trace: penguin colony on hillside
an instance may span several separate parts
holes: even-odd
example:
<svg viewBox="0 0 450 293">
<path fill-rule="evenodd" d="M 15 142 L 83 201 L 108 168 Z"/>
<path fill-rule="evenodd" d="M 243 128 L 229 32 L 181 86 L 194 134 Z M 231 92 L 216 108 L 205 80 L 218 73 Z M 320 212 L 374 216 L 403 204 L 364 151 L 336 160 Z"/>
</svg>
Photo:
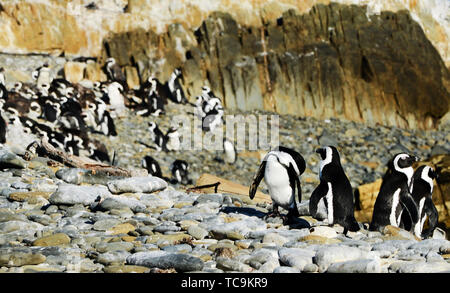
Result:
<svg viewBox="0 0 450 293">
<path fill-rule="evenodd" d="M 438 212 L 432 201 L 433 181 L 438 176 L 431 166 L 420 166 L 415 172 L 412 166 L 419 158 L 406 153 L 398 153 L 389 161 L 387 171 L 383 178 L 381 187 L 375 203 L 369 230 L 382 232 L 385 226 L 390 225 L 402 228 L 421 238 L 427 238 L 431 236 L 438 223 Z M 352 187 L 342 167 L 338 150 L 333 146 L 328 146 L 315 150 L 322 157 L 319 166 L 319 184 L 312 193 L 309 202 L 309 214 L 314 218 L 327 221 L 329 225 L 338 224 L 344 227 L 345 234 L 349 231 L 355 232 L 361 229 L 362 225 L 357 222 L 354 216 L 354 205 Z M 302 156 L 294 150 L 280 146 L 265 156 L 254 178 L 249 190 L 249 195 L 252 200 L 263 177 L 273 203 L 273 213 L 267 216 L 279 216 L 278 205 L 289 211 L 287 217 L 283 218 L 286 223 L 292 222 L 298 214 L 297 203 L 301 203 L 301 194 L 300 175 L 305 171 L 305 162 Z M 428 218 L 428 229 L 423 229 L 425 222 Z"/>
<path fill-rule="evenodd" d="M 191 104 L 194 108 L 194 115 L 202 120 L 202 131 L 212 131 L 222 123 L 224 112 L 221 101 L 207 86 L 202 87 L 202 94 L 196 97 L 196 104 L 189 103 L 180 84 L 181 73 L 180 69 L 175 69 L 166 83 L 161 83 L 153 75 L 137 89 L 129 89 L 122 71 L 113 58 L 108 58 L 104 69 L 108 77 L 107 82 L 97 82 L 90 85 L 73 84 L 63 78 L 53 79 L 47 63 L 32 73 L 32 77 L 36 80 L 35 84 L 16 83 L 10 90 L 6 88 L 4 69 L 0 67 L 0 143 L 6 143 L 8 130 L 12 127 L 18 128 L 25 133 L 31 133 L 39 137 L 46 137 L 53 146 L 74 155 L 80 155 L 83 151 L 94 160 L 115 164 L 103 143 L 89 137 L 89 132 L 102 134 L 106 136 L 117 136 L 114 120 L 123 116 L 127 108 L 133 111 L 136 115 L 157 117 L 165 114 L 164 108 L 168 101 L 181 104 Z M 395 154 L 390 161 L 374 206 L 373 217 L 368 229 L 381 232 L 387 224 L 403 228 L 424 239 L 431 236 L 438 223 L 438 213 L 432 201 L 433 181 L 436 177 L 436 172 L 429 166 L 423 166 L 414 171 L 412 165 L 418 158 L 406 153 Z M 309 211 L 312 217 L 327 221 L 329 225 L 338 224 L 344 227 L 344 231 L 358 231 L 361 227 L 354 217 L 354 207 L 352 187 L 342 167 L 338 150 L 332 145 L 315 150 L 320 155 L 319 174 L 320 183 L 310 196 Z M 306 165 L 304 158 L 296 151 L 280 145 L 265 156 L 250 186 L 249 195 L 252 200 L 263 177 L 273 203 L 273 212 L 267 216 L 281 216 L 286 223 L 294 221 L 299 215 L 297 204 L 301 202 L 301 189 L 300 176 L 305 171 Z M 170 166 L 171 178 L 164 178 L 158 162 L 150 156 L 145 156 L 141 161 L 141 166 L 147 170 L 149 174 L 169 180 L 175 184 L 192 184 L 188 174 L 189 166 L 186 161 L 177 159 Z M 180 149 L 178 129 L 172 125 L 165 134 L 153 120 L 147 125 L 156 151 L 172 152 Z M 233 164 L 236 159 L 236 153 L 233 143 L 225 139 L 223 142 L 225 163 Z M 282 207 L 288 211 L 287 217 L 281 214 L 277 207 Z M 423 230 L 427 218 L 429 229 Z M 31 144 L 28 149 L 36 149 L 35 144 Z"/>
<path fill-rule="evenodd" d="M 0 143 L 6 143 L 8 131 L 13 128 L 20 133 L 32 134 L 39 138 L 46 137 L 52 146 L 73 155 L 84 155 L 95 160 L 115 165 L 115 154 L 110 155 L 105 145 L 100 141 L 89 137 L 89 133 L 98 133 L 107 136 L 117 136 L 114 119 L 123 117 L 128 109 L 137 115 L 145 117 L 157 117 L 165 114 L 165 107 L 169 100 L 174 103 L 192 105 L 202 122 L 202 131 L 212 131 L 222 122 L 223 110 L 221 101 L 206 87 L 202 87 L 201 105 L 195 105 L 188 102 L 180 82 L 182 75 L 181 70 L 177 68 L 172 72 L 168 81 L 163 84 L 152 75 L 137 89 L 129 89 L 124 74 L 114 58 L 107 58 L 103 69 L 108 79 L 104 82 L 73 84 L 63 78 L 54 79 L 49 65 L 46 63 L 31 73 L 35 83 L 23 84 L 18 82 L 10 89 L 6 88 L 4 68 L 0 68 Z M 180 141 L 177 126 L 171 126 L 164 134 L 154 120 L 148 126 L 154 149 L 167 152 L 180 150 Z M 191 182 L 188 176 L 188 164 L 174 161 L 170 169 L 173 183 L 187 184 Z M 155 176 L 162 177 L 158 163 L 153 157 L 142 158 L 142 166 Z M 236 154 L 233 146 L 227 141 L 225 154 L 227 163 L 234 163 Z"/>
</svg>

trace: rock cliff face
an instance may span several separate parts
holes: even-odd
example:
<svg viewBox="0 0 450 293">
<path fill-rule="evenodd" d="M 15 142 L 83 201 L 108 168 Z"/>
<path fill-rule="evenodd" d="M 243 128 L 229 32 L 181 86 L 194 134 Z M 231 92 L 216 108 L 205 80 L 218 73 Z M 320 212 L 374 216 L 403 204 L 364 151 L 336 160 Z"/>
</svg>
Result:
<svg viewBox="0 0 450 293">
<path fill-rule="evenodd" d="M 144 0 L 96 1 L 79 0 L 75 1 L 2 1 L 0 19 L 6 29 L 0 37 L 0 52 L 18 54 L 36 53 L 64 57 L 69 60 L 80 56 L 97 58 L 97 63 L 71 64 L 57 69 L 73 81 L 82 79 L 101 80 L 100 68 L 106 57 L 113 56 L 123 68 L 132 87 L 152 74 L 165 81 L 174 67 L 182 67 L 184 74 L 184 85 L 191 99 L 199 94 L 201 85 L 207 83 L 223 99 L 226 107 L 231 109 L 275 111 L 279 113 L 322 118 L 336 117 L 356 121 L 425 129 L 436 127 L 450 108 L 450 74 L 445 64 L 448 60 L 448 31 L 447 21 L 438 10 L 449 11 L 445 1 L 435 0 L 427 6 L 423 2 L 393 0 L 381 3 L 377 1 L 358 1 L 366 6 L 329 3 L 329 1 L 224 1 L 198 2 L 186 0 L 150 3 Z M 77 76 L 70 76 L 73 68 Z M 396 12 L 382 11 L 388 8 Z M 349 0 L 337 2 L 354 3 Z"/>
<path fill-rule="evenodd" d="M 449 89 L 450 74 L 439 54 L 407 11 L 385 12 L 367 17 L 365 6 L 332 4 L 315 6 L 306 14 L 299 14 L 292 10 L 285 11 L 277 20 L 267 22 L 258 27 L 241 25 L 228 13 L 214 12 L 192 33 L 179 24 L 170 25 L 167 33 L 159 34 L 142 30 L 110 35 L 104 42 L 103 58 L 114 56 L 123 67 L 135 66 L 142 80 L 155 73 L 160 79 L 166 80 L 174 67 L 182 67 L 185 75 L 184 84 L 191 96 L 198 95 L 202 84 L 209 84 L 216 94 L 224 98 L 225 106 L 232 109 L 274 111 L 279 113 L 322 118 L 334 117 L 374 124 L 378 123 L 408 128 L 434 128 L 449 109 L 450 99 Z"/>
</svg>

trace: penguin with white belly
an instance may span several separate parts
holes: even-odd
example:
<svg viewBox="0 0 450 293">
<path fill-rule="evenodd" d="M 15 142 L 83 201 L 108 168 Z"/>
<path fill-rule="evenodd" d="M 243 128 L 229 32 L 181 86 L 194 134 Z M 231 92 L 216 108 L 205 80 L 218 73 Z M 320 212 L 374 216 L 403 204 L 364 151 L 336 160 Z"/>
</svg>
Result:
<svg viewBox="0 0 450 293">
<path fill-rule="evenodd" d="M 333 146 L 327 146 L 322 148 L 318 148 L 315 152 L 321 155 L 321 160 L 319 166 L 319 175 L 320 183 L 312 193 L 309 204 L 309 210 L 312 217 L 320 219 L 327 219 L 329 225 L 338 224 L 344 227 L 344 235 L 348 230 L 353 232 L 358 231 L 360 227 L 354 216 L 354 207 L 352 187 L 341 165 L 339 151 Z M 325 208 L 325 214 L 320 213 L 321 206 Z"/>
<path fill-rule="evenodd" d="M 404 212 L 408 213 L 413 226 L 419 221 L 418 208 L 410 193 L 410 188 L 412 185 L 414 171 L 412 164 L 417 161 L 417 157 L 404 153 L 397 153 L 388 164 L 388 169 L 382 180 L 382 184 L 374 205 L 374 208 L 369 230 L 382 232 L 386 225 L 391 225 L 396 227 L 400 226 L 401 219 Z"/>
<path fill-rule="evenodd" d="M 424 165 L 418 168 L 414 173 L 410 190 L 411 195 L 415 202 L 418 208 L 418 213 L 419 219 L 415 225 L 413 226 L 411 222 L 411 218 L 408 213 L 403 213 L 401 220 L 400 227 L 413 233 L 418 237 L 423 239 L 427 238 L 432 234 L 436 227 L 438 222 L 438 212 L 432 200 L 433 186 L 433 180 L 437 179 L 437 175 L 432 167 Z M 428 229 L 423 230 L 423 228 L 428 216 Z"/>
<path fill-rule="evenodd" d="M 287 218 L 282 216 L 284 222 L 288 222 L 299 216 L 297 205 L 297 201 L 301 202 L 301 186 L 299 176 L 305 171 L 306 165 L 304 158 L 296 151 L 286 147 L 281 146 L 269 152 L 264 158 L 254 178 L 249 190 L 249 195 L 250 199 L 254 198 L 258 186 L 263 177 L 268 188 L 273 204 L 273 212 L 267 216 L 281 216 L 277 208 L 280 206 L 288 211 Z M 297 199 L 295 198 L 297 193 Z"/>
</svg>

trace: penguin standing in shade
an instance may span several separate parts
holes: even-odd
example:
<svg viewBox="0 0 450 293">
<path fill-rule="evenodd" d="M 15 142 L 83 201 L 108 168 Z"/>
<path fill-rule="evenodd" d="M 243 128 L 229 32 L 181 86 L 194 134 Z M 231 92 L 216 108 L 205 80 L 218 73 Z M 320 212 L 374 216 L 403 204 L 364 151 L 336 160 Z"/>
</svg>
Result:
<svg viewBox="0 0 450 293">
<path fill-rule="evenodd" d="M 156 147 L 157 151 L 166 150 L 167 138 L 162 132 L 159 128 L 155 122 L 150 122 L 148 123 L 149 127 L 148 129 L 149 131 L 151 136 L 151 140 L 156 144 Z"/>
<path fill-rule="evenodd" d="M 173 102 L 185 104 L 188 102 L 186 98 L 183 90 L 179 81 L 180 75 L 181 77 L 181 73 L 180 69 L 176 68 L 172 73 L 168 81 L 168 86 Z"/>
<path fill-rule="evenodd" d="M 268 188 L 273 204 L 273 212 L 267 216 L 281 216 L 284 222 L 289 221 L 298 216 L 297 201 L 301 202 L 301 186 L 299 176 L 304 172 L 306 165 L 304 158 L 296 151 L 286 147 L 280 146 L 269 152 L 264 158 L 254 178 L 249 190 L 249 195 L 250 199 L 254 198 L 258 186 L 263 177 Z M 278 209 L 279 205 L 288 211 L 287 218 L 280 215 Z M 297 200 L 294 198 L 297 193 Z"/>
<path fill-rule="evenodd" d="M 404 153 L 398 153 L 388 162 L 388 169 L 382 180 L 382 184 L 374 205 L 372 219 L 368 230 L 382 232 L 385 226 L 388 225 L 399 227 L 401 221 L 402 213 L 406 212 L 411 219 L 411 225 L 415 226 L 419 219 L 418 210 L 417 206 L 412 197 L 409 190 L 412 185 L 414 171 L 412 164 L 417 161 L 417 157 Z"/>
<path fill-rule="evenodd" d="M 187 162 L 183 160 L 179 160 L 177 159 L 171 164 L 170 169 L 172 174 L 172 178 L 173 178 L 172 182 L 176 184 L 184 184 L 182 185 L 192 184 L 192 180 L 190 179 L 189 178 L 188 174 L 189 166 Z"/>
<path fill-rule="evenodd" d="M 149 156 L 145 156 L 141 161 L 141 163 L 142 167 L 146 169 L 150 175 L 162 178 L 162 174 L 161 169 L 158 163 L 153 157 Z"/>
<path fill-rule="evenodd" d="M 341 165 L 339 151 L 333 146 L 328 146 L 319 148 L 315 151 L 322 157 L 319 166 L 319 175 L 320 183 L 313 192 L 310 199 L 309 206 L 310 213 L 312 217 L 322 219 L 324 215 L 320 213 L 320 205 L 325 206 L 326 210 L 326 216 L 329 225 L 338 224 L 344 226 L 344 235 L 349 230 L 353 232 L 360 230 L 359 225 L 354 216 L 354 208 L 352 187 Z"/>
<path fill-rule="evenodd" d="M 418 237 L 423 239 L 427 238 L 432 234 L 438 223 L 438 212 L 432 200 L 433 186 L 433 180 L 438 178 L 437 177 L 436 173 L 432 167 L 424 165 L 418 168 L 414 173 L 410 189 L 411 195 L 415 202 L 418 208 L 419 221 L 412 227 L 411 218 L 408 213 L 402 213 L 402 217 L 400 226 L 409 231 L 414 233 Z M 423 229 L 427 216 L 429 220 L 428 225 L 428 229 L 424 230 Z"/>
<path fill-rule="evenodd" d="M 123 87 L 127 87 L 126 78 L 120 67 L 116 62 L 116 60 L 112 57 L 106 59 L 105 70 L 109 80 L 120 83 Z"/>
</svg>

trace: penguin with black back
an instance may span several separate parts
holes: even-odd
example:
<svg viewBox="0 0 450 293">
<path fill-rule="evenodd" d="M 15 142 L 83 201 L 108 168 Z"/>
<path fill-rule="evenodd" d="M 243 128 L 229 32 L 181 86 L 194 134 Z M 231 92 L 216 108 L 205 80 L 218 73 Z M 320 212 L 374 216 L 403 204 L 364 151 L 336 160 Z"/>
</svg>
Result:
<svg viewBox="0 0 450 293">
<path fill-rule="evenodd" d="M 188 103 L 183 89 L 181 86 L 179 79 L 181 78 L 182 74 L 180 69 L 176 68 L 172 73 L 167 83 L 171 96 L 172 101 L 176 102 L 174 103 L 184 104 Z"/>
<path fill-rule="evenodd" d="M 320 183 L 312 193 L 309 203 L 309 210 L 312 217 L 322 219 L 324 215 L 320 213 L 320 205 L 324 206 L 326 211 L 326 216 L 329 225 L 338 224 L 344 227 L 344 235 L 349 231 L 355 232 L 361 229 L 354 216 L 354 207 L 352 187 L 342 167 L 338 150 L 333 146 L 328 146 L 319 148 L 315 151 L 320 155 L 321 159 L 319 166 L 319 175 Z"/>
<path fill-rule="evenodd" d="M 172 175 L 172 181 L 170 181 L 174 184 L 184 184 L 182 185 L 192 184 L 192 180 L 189 178 L 189 174 L 188 172 L 189 168 L 189 164 L 186 161 L 177 159 L 171 164 L 170 168 Z"/>
<path fill-rule="evenodd" d="M 286 223 L 292 222 L 294 218 L 299 216 L 297 205 L 301 200 L 301 190 L 300 175 L 305 171 L 306 165 L 305 161 L 301 154 L 294 150 L 283 146 L 279 146 L 271 151 L 264 157 L 249 189 L 249 196 L 252 200 L 256 193 L 258 186 L 263 178 L 269 190 L 269 193 L 273 203 L 273 209 L 271 213 L 266 216 L 270 217 L 280 216 Z M 281 215 L 278 208 L 280 206 L 288 211 L 287 217 Z"/>
<path fill-rule="evenodd" d="M 382 232 L 386 225 L 391 225 L 396 227 L 400 227 L 401 218 L 403 213 L 407 213 L 411 220 L 411 225 L 414 227 L 419 220 L 418 208 L 413 198 L 410 193 L 410 189 L 412 185 L 414 170 L 412 166 L 414 162 L 418 160 L 418 158 L 407 153 L 397 153 L 388 163 L 388 169 L 382 179 L 382 183 L 374 205 L 372 219 L 368 230 Z"/>
<path fill-rule="evenodd" d="M 110 57 L 106 59 L 105 67 L 104 68 L 108 78 L 110 81 L 114 81 L 120 83 L 126 91 L 128 90 L 128 86 L 126 80 L 126 78 L 121 68 L 113 57 Z"/>
<path fill-rule="evenodd" d="M 148 130 L 149 130 L 151 137 L 152 141 L 156 144 L 156 148 L 159 152 L 160 151 L 162 150 L 167 151 L 166 145 L 168 140 L 167 136 L 163 134 L 163 133 L 155 122 L 150 122 L 148 123 L 149 127 Z"/>
<path fill-rule="evenodd" d="M 164 177 L 162 175 L 161 169 L 158 163 L 153 157 L 149 156 L 145 156 L 141 161 L 141 163 L 142 167 L 146 169 L 150 175 L 155 176 L 160 178 Z"/>
<path fill-rule="evenodd" d="M 433 168 L 427 165 L 423 165 L 416 169 L 413 176 L 412 185 L 410 188 L 411 195 L 415 202 L 418 208 L 419 221 L 413 226 L 412 223 L 411 218 L 408 213 L 402 213 L 402 216 L 400 226 L 413 233 L 418 237 L 424 239 L 430 237 L 437 226 L 438 220 L 438 212 L 432 200 L 433 186 L 433 180 L 437 180 L 437 174 Z M 428 228 L 424 230 L 423 228 L 428 217 Z"/>
<path fill-rule="evenodd" d="M 6 143 L 6 137 L 7 127 L 7 123 L 3 116 L 3 111 L 1 105 L 0 107 L 0 143 L 2 144 Z"/>
</svg>

